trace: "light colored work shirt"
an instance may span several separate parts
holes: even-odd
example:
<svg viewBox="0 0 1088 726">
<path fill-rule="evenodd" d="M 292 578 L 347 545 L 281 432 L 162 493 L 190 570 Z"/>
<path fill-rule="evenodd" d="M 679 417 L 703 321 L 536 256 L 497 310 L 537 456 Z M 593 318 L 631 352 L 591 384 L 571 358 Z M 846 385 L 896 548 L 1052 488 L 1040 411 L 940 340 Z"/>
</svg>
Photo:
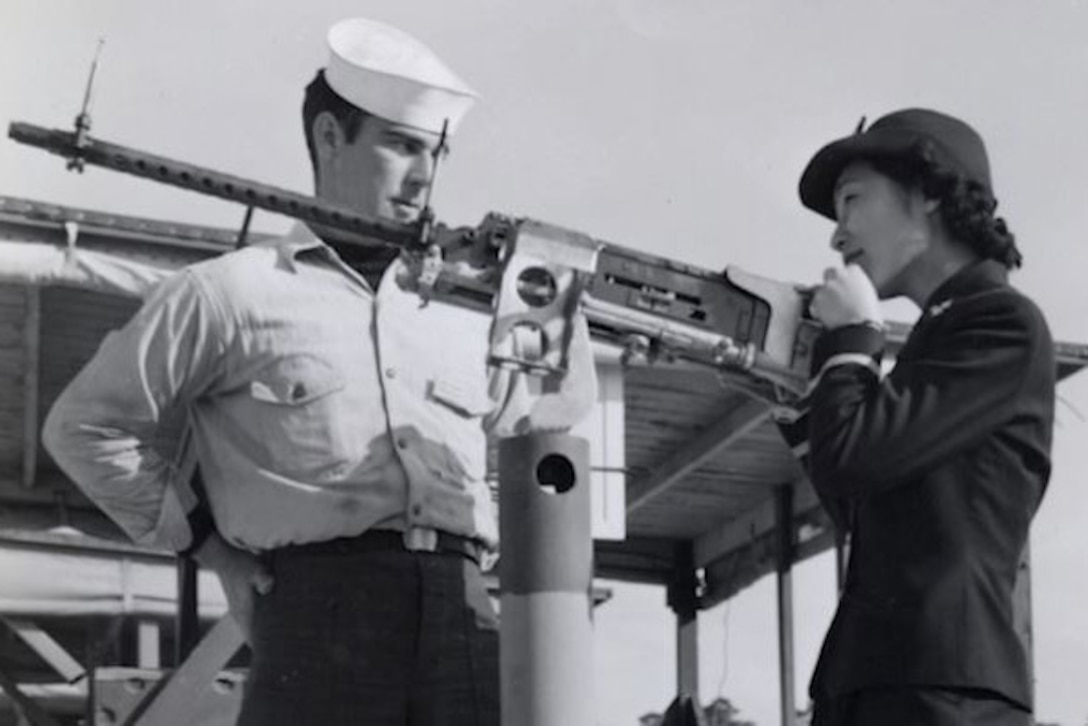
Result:
<svg viewBox="0 0 1088 726">
<path fill-rule="evenodd" d="M 489 317 L 437 301 L 426 303 L 405 287 L 407 270 L 399 260 L 388 268 L 375 292 L 302 224 L 284 239 L 247 248 L 186 268 L 161 284 L 125 328 L 110 334 L 89 364 L 75 377 L 51 410 L 42 435 L 47 449 L 78 486 L 136 541 L 181 550 L 190 542 L 187 514 L 196 502 L 187 483 L 198 460 L 217 530 L 231 543 L 255 551 L 358 534 L 370 528 L 451 532 L 496 545 L 497 532 L 490 490 L 486 482 L 486 434 L 511 398 L 509 378 L 486 367 Z"/>
</svg>

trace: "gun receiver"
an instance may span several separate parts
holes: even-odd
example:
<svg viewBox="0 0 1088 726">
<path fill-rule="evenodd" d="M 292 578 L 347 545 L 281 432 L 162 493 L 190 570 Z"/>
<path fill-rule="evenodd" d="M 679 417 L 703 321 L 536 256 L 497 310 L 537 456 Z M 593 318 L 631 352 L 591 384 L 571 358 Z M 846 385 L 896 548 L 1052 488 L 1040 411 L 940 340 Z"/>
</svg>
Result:
<svg viewBox="0 0 1088 726">
<path fill-rule="evenodd" d="M 8 126 L 11 139 L 65 157 L 77 168 L 91 164 L 292 217 L 320 227 L 346 243 L 365 244 L 383 243 L 402 247 L 415 274 L 419 294 L 495 312 L 497 326 L 515 328 L 519 321 L 535 325 L 534 313 L 556 299 L 556 279 L 571 271 L 576 282 L 572 295 L 588 319 L 593 336 L 622 346 L 624 360 L 640 357 L 648 361 L 682 359 L 720 371 L 747 374 L 771 385 L 779 398 L 803 394 L 817 326 L 804 316 L 805 300 L 801 288 L 729 268 L 724 275 L 628 249 L 546 223 L 491 214 L 476 228 L 452 228 L 427 222 L 409 225 L 367 218 L 351 210 L 284 189 L 69 132 L 16 122 Z M 538 365 L 545 371 L 563 370 L 562 340 L 559 354 Z M 504 276 L 513 266 L 517 273 L 503 304 Z M 540 329 L 544 346 L 558 344 Z"/>
</svg>

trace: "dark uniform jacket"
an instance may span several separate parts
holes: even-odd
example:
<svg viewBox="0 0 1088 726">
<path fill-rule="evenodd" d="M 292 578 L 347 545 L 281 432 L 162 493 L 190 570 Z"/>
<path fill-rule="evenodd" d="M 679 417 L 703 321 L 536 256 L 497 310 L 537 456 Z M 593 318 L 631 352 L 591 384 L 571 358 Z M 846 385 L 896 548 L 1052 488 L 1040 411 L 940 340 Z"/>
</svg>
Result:
<svg viewBox="0 0 1088 726">
<path fill-rule="evenodd" d="M 1014 629 L 1012 594 L 1029 527 L 1048 483 L 1056 371 L 1052 342 L 1043 316 L 1031 301 L 1009 286 L 1003 266 L 987 260 L 960 271 L 935 291 L 887 377 L 880 379 L 878 363 L 884 336 L 873 327 L 852 326 L 831 331 L 819 339 L 815 356 L 820 375 L 811 395 L 807 427 L 810 477 L 822 501 L 850 531 L 850 559 L 841 600 L 821 652 L 811 686 L 813 698 L 830 698 L 868 687 L 915 685 L 990 689 L 1030 709 L 1033 695 L 1026 652 Z"/>
</svg>

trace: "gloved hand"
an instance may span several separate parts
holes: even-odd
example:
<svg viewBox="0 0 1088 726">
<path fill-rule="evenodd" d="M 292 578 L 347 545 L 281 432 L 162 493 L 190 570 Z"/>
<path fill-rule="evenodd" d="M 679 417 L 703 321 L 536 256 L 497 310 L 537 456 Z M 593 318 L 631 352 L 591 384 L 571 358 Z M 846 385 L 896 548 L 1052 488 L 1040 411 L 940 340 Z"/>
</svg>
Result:
<svg viewBox="0 0 1088 726">
<path fill-rule="evenodd" d="M 868 323 L 879 327 L 883 327 L 883 318 L 876 290 L 868 276 L 860 266 L 852 264 L 842 268 L 828 268 L 824 273 L 824 283 L 817 288 L 810 304 L 810 313 L 829 330 L 849 325 Z"/>
</svg>

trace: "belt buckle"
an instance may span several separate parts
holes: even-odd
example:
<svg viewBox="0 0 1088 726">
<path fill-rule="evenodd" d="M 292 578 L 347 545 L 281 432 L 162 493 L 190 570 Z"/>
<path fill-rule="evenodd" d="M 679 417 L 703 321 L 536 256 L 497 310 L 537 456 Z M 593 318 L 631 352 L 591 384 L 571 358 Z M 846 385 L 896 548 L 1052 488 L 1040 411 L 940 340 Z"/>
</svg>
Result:
<svg viewBox="0 0 1088 726">
<path fill-rule="evenodd" d="M 438 547 L 438 531 L 432 528 L 418 527 L 410 527 L 403 533 L 403 540 L 405 548 L 410 551 L 436 552 Z"/>
</svg>

